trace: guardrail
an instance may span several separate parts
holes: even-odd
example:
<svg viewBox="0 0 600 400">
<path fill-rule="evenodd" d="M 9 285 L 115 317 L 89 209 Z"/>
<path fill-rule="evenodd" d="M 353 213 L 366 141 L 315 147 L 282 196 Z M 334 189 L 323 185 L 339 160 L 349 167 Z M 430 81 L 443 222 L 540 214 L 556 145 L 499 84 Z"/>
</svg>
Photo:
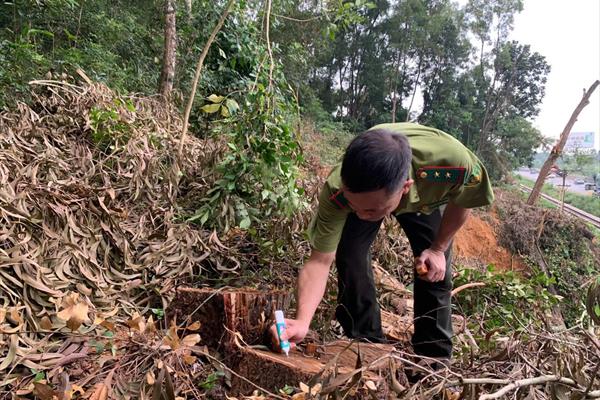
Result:
<svg viewBox="0 0 600 400">
<path fill-rule="evenodd" d="M 600 218 L 570 205 L 565 203 L 563 205 L 563 210 L 569 213 L 600 229 Z M 541 197 L 559 207 L 561 206 L 561 202 L 545 194 L 541 193 Z M 528 193 L 532 191 L 532 189 L 522 184 L 518 184 L 521 190 Z"/>
</svg>

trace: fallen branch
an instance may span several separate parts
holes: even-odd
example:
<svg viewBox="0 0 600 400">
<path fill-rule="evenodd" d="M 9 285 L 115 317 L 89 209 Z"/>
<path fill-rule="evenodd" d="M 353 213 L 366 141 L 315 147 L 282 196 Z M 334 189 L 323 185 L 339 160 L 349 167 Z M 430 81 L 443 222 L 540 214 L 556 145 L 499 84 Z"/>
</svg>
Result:
<svg viewBox="0 0 600 400">
<path fill-rule="evenodd" d="M 550 382 L 554 382 L 561 383 L 565 385 L 577 388 L 580 388 L 578 384 L 574 380 L 556 375 L 544 375 L 546 376 L 541 376 L 513 381 L 506 379 L 467 378 L 462 380 L 462 382 L 455 382 L 456 385 L 461 383 L 466 384 L 503 384 L 507 386 L 491 394 L 485 394 L 479 397 L 479 400 L 488 400 L 501 398 L 509 392 L 516 389 L 529 386 L 542 384 Z M 590 392 L 587 394 L 591 398 L 598 398 L 592 396 L 596 393 L 600 397 L 600 391 Z"/>
<path fill-rule="evenodd" d="M 451 291 L 451 296 L 453 297 L 458 293 L 466 289 L 474 287 L 482 287 L 486 285 L 485 283 L 481 282 L 471 282 L 473 283 L 468 283 L 460 286 L 456 288 Z"/>
</svg>

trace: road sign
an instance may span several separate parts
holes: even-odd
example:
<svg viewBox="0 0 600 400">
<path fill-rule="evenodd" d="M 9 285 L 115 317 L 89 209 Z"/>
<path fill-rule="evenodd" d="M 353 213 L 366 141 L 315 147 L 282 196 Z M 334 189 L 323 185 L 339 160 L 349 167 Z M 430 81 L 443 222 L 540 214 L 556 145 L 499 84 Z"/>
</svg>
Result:
<svg viewBox="0 0 600 400">
<path fill-rule="evenodd" d="M 564 150 L 567 151 L 573 151 L 577 149 L 589 149 L 594 148 L 595 140 L 595 132 L 571 132 L 567 140 Z"/>
</svg>

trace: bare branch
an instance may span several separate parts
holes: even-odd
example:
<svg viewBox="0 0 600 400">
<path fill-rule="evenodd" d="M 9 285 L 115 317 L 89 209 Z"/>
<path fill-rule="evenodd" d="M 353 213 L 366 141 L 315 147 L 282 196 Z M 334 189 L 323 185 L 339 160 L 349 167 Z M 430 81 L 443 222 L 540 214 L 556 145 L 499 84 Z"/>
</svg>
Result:
<svg viewBox="0 0 600 400">
<path fill-rule="evenodd" d="M 182 158 L 183 147 L 188 128 L 189 118 L 195 95 L 196 90 L 202 70 L 204 61 L 213 42 L 217 34 L 220 30 L 226 19 L 235 0 L 229 0 L 217 24 L 213 30 L 203 49 L 198 61 L 190 95 L 185 111 L 183 123 L 183 127 L 178 148 L 178 160 Z"/>
</svg>

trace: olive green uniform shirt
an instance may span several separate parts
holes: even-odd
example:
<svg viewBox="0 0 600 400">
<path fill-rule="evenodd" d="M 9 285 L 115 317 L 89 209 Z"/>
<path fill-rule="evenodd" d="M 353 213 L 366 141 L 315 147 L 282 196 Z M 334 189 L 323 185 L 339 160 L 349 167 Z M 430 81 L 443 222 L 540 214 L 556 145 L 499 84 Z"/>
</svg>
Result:
<svg viewBox="0 0 600 400">
<path fill-rule="evenodd" d="M 408 179 L 415 180 L 409 192 L 403 196 L 394 214 L 413 213 L 429 214 L 434 210 L 449 202 L 464 208 L 472 208 L 492 204 L 494 197 L 487 171 L 481 162 L 474 154 L 455 138 L 439 130 L 412 123 L 379 124 L 371 129 L 384 129 L 397 132 L 406 136 L 412 150 L 412 162 L 409 169 Z M 340 172 L 341 164 L 333 169 L 320 193 L 318 209 L 309 226 L 307 234 L 313 248 L 322 252 L 332 252 L 336 250 L 347 215 L 353 212 L 343 195 Z"/>
</svg>

